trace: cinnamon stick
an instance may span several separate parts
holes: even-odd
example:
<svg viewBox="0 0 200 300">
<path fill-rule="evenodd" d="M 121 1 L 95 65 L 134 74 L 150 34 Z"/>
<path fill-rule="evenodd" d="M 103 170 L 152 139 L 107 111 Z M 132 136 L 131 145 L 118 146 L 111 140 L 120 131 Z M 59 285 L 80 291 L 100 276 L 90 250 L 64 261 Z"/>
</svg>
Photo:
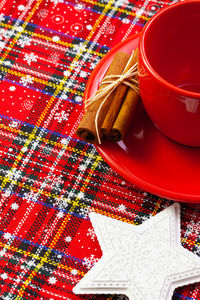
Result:
<svg viewBox="0 0 200 300">
<path fill-rule="evenodd" d="M 128 91 L 121 108 L 112 128 L 111 131 L 109 138 L 113 141 L 116 142 L 124 138 L 128 129 L 129 128 L 134 114 L 137 106 L 140 101 L 140 97 L 138 93 L 129 87 Z"/>
<path fill-rule="evenodd" d="M 131 89 L 128 86 L 122 83 L 116 89 L 116 91 L 114 95 L 113 100 L 109 108 L 106 116 L 103 123 L 102 128 L 103 133 L 107 136 L 112 139 L 113 133 L 114 132 L 111 133 L 112 128 L 115 121 L 117 117 L 123 102 L 128 89 L 128 88 Z M 124 72 L 126 72 L 137 62 L 138 58 L 138 49 L 136 49 L 132 57 L 128 63 Z M 124 120 L 123 122 L 123 119 L 120 119 L 120 123 L 127 122 Z M 120 118 L 124 117 L 122 116 L 124 115 L 120 115 Z"/>
<path fill-rule="evenodd" d="M 80 138 L 89 143 L 98 143 L 97 132 L 96 133 L 95 123 L 95 119 L 98 109 L 105 97 L 101 98 L 95 102 L 91 103 L 88 108 L 87 108 L 83 117 L 76 131 L 76 133 Z M 121 75 L 128 61 L 130 56 L 127 53 L 119 52 L 117 53 L 116 53 L 111 63 L 105 76 L 110 75 Z M 98 125 L 100 136 L 101 137 L 102 137 L 102 133 L 101 128 L 102 125 L 106 115 L 114 96 L 115 92 L 111 93 L 102 107 L 99 113 L 98 121 Z M 101 85 L 97 93 L 103 88 L 109 84 L 104 83 L 106 84 Z M 104 81 L 103 79 L 102 84 Z"/>
</svg>

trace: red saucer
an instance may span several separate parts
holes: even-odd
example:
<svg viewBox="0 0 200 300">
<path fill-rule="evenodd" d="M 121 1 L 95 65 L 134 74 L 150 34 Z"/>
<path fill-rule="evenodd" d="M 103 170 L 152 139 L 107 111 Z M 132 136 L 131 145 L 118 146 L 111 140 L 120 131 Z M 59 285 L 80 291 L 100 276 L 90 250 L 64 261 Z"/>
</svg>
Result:
<svg viewBox="0 0 200 300">
<path fill-rule="evenodd" d="M 122 176 L 134 184 L 149 192 L 165 198 L 192 203 L 200 203 L 200 148 L 193 148 L 179 145 L 173 142 L 160 133 L 151 122 L 144 110 L 142 104 L 139 107 L 125 140 L 115 143 L 107 141 L 103 141 L 102 145 L 96 147 L 98 151 L 111 167 L 112 167 Z M 111 50 L 100 62 L 92 73 L 86 87 L 85 100 L 97 91 L 98 85 L 105 73 L 114 55 L 118 51 L 122 51 L 130 53 L 138 46 L 139 35 L 134 35 Z"/>
</svg>

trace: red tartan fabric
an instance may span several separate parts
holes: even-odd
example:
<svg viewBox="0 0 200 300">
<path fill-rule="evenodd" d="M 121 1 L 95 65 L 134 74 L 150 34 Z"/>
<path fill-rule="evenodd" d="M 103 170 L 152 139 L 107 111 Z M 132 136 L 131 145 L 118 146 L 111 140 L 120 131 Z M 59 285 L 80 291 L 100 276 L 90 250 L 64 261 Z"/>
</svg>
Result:
<svg viewBox="0 0 200 300">
<path fill-rule="evenodd" d="M 101 256 L 101 251 L 87 214 L 91 206 L 96 212 L 138 225 L 168 205 L 169 201 L 149 194 L 128 183 L 111 169 L 98 154 L 93 146 L 85 143 L 78 139 L 75 132 L 82 115 L 84 90 L 89 75 L 101 58 L 117 43 L 140 31 L 148 19 L 162 7 L 171 4 L 169 0 L 158 1 L 154 0 L 103 0 L 99 1 L 89 0 L 78 1 L 72 0 L 1 0 L 0 5 L 0 168 L 0 299 L 124 299 L 123 296 L 110 295 L 106 296 L 75 296 L 72 291 L 73 287 Z M 198 255 L 200 254 L 199 234 L 200 218 L 199 205 L 190 205 L 182 204 L 182 245 Z M 200 299 L 199 284 L 176 289 L 173 299 Z"/>
</svg>

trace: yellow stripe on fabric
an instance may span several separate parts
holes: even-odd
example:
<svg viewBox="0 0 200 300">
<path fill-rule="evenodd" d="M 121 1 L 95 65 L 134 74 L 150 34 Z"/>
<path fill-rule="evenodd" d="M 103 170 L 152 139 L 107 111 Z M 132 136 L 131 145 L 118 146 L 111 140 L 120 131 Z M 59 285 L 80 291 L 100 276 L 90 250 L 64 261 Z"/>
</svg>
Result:
<svg viewBox="0 0 200 300">
<path fill-rule="evenodd" d="M 11 49 L 12 49 L 16 42 L 19 38 L 21 35 L 23 31 L 19 31 L 14 38 L 10 44 L 9 47 L 1 57 L 0 60 L 0 64 L 5 60 L 9 53 Z M 28 23 L 30 19 L 38 8 L 39 6 L 43 1 L 44 0 L 37 0 L 36 3 L 31 11 L 29 15 L 24 22 L 21 27 L 24 29 L 26 27 L 26 23 Z"/>
<path fill-rule="evenodd" d="M 25 23 L 28 23 L 36 11 L 39 7 L 40 5 L 43 1 L 44 0 L 38 0 L 40 1 L 36 1 L 36 3 L 31 11 L 26 19 L 25 18 Z"/>
<path fill-rule="evenodd" d="M 25 256 L 26 256 L 39 260 L 42 258 L 40 256 L 35 254 L 28 251 L 23 250 L 10 245 L 5 244 L 1 242 L 0 243 L 0 247 L 5 248 L 16 253 L 19 253 Z M 69 271 L 73 270 L 73 268 L 71 267 L 69 267 L 60 263 L 55 263 L 50 260 L 46 259 L 46 263 L 57 267 L 64 270 Z M 196 245 L 200 246 L 200 243 L 195 241 L 189 240 L 185 238 L 181 238 L 181 242 L 189 244 L 193 246 Z M 84 276 L 85 274 L 84 272 L 77 270 L 77 274 Z M 105 216 L 105 211 L 104 214 Z M 113 298 L 108 298 L 111 299 Z M 132 222 L 131 224 L 133 224 Z"/>
<path fill-rule="evenodd" d="M 63 88 L 63 86 L 67 78 L 67 77 L 61 81 L 59 87 L 58 85 L 57 89 L 47 105 L 41 115 L 36 125 L 37 126 L 39 126 L 46 115 L 55 99 L 55 98 Z M 94 33 L 98 27 L 104 16 L 107 10 L 111 7 L 109 3 L 113 3 L 114 0 L 111 0 L 107 5 L 102 14 L 95 23 L 89 35 L 86 40 L 83 44 L 83 48 L 89 41 L 92 37 Z M 84 50 L 79 49 L 81 50 L 79 54 L 77 54 L 73 61 L 73 62 L 67 71 L 71 72 L 73 69 L 74 68 L 73 63 L 78 61 L 84 51 Z"/>
<path fill-rule="evenodd" d="M 47 41 L 54 42 L 52 43 L 64 46 L 71 48 L 75 48 L 77 46 L 74 44 L 70 43 L 59 40 L 60 41 L 54 41 L 52 37 L 46 36 L 45 35 L 34 32 L 29 31 L 24 29 L 23 32 L 28 34 L 32 37 L 36 37 Z M 102 57 L 105 55 L 103 54 L 86 48 L 86 49 L 83 50 L 91 54 L 93 54 L 97 56 Z M 15 29 L 15 26 L 8 24 L 6 24 L 2 22 L 3 23 L 0 23 L 1 26 L 7 28 L 11 29 Z"/>
<path fill-rule="evenodd" d="M 191 240 L 187 238 L 181 238 L 181 242 L 187 244 L 191 245 L 192 246 L 196 245 L 200 246 L 200 242 L 199 242 L 192 240 Z"/>
<path fill-rule="evenodd" d="M 59 199 L 59 196 L 55 194 L 50 192 L 44 191 L 33 186 L 28 185 L 9 178 L 7 182 L 8 182 L 17 186 L 18 187 L 25 188 L 31 192 L 31 191 L 47 197 L 51 197 L 55 199 Z M 87 205 L 83 203 L 78 203 L 77 201 L 81 199 L 81 198 L 77 196 L 75 200 L 69 199 L 65 197 L 62 198 L 62 202 L 67 202 L 68 204 L 72 204 L 76 206 L 78 205 L 82 208 L 87 208 Z M 2 180 L 6 177 L 0 176 L 0 180 L 1 178 Z M 43 205 L 43 203 L 42 202 L 38 202 L 39 204 Z M 0 191 L 0 193 L 3 193 L 3 191 Z M 37 202 L 37 201 L 35 202 L 36 204 Z M 70 210 L 69 211 L 70 213 Z"/>
<path fill-rule="evenodd" d="M 38 255 L 31 253 L 31 252 L 16 248 L 16 247 L 2 243 L 1 241 L 0 243 L 0 247 L 2 247 L 7 249 L 16 253 L 19 253 L 25 256 L 26 256 L 39 260 L 41 260 L 41 257 Z M 64 270 L 69 271 L 73 270 L 73 268 L 71 267 L 66 266 L 60 263 L 55 263 L 50 260 L 46 259 L 47 260 L 43 262 L 57 267 Z M 85 274 L 84 272 L 77 270 L 77 274 L 84 276 Z M 52 250 L 54 249 L 49 249 Z"/>
<path fill-rule="evenodd" d="M 16 300 L 17 300 L 21 299 L 26 288 L 29 284 L 35 275 L 44 263 L 44 262 L 50 254 L 51 251 L 47 251 L 45 255 L 41 260 L 41 261 L 33 271 L 24 283 L 19 292 L 16 298 Z M 64 229 L 71 217 L 71 214 L 79 203 L 79 201 L 76 201 L 72 206 L 68 214 L 65 218 L 61 225 L 52 242 L 50 246 L 50 248 L 54 248 Z M 111 3 L 112 4 L 114 0 L 111 0 L 106 6 L 103 11 L 102 13 L 96 22 L 87 39 L 82 45 L 86 45 L 88 41 L 93 35 L 98 27 L 98 26 L 106 13 L 111 7 Z M 80 190 L 80 192 L 84 192 L 87 186 L 87 185 L 91 178 L 99 162 L 99 158 L 97 158 L 93 164 L 91 169 Z M 55 96 L 54 95 L 46 107 L 44 112 L 39 119 L 36 125 L 39 126 L 49 109 L 54 100 Z M 78 61 L 81 55 L 81 51 L 75 58 L 72 62 Z M 57 95 L 62 88 L 63 85 L 62 82 L 60 86 L 55 93 Z M 71 72 L 73 63 L 69 69 Z M 78 197 L 77 200 L 79 200 Z"/>
<path fill-rule="evenodd" d="M 147 20 L 151 19 L 150 18 L 140 15 L 142 16 L 137 16 L 137 13 L 132 12 L 125 9 L 120 8 L 115 6 L 113 6 L 112 9 L 113 9 L 120 12 L 125 13 L 128 15 L 131 15 L 135 17 L 135 16 L 141 19 Z M 99 2 L 100 1 L 86 0 L 82 0 L 83 2 L 88 3 L 101 7 L 105 7 L 107 5 Z"/>
<path fill-rule="evenodd" d="M 88 157 L 94 159 L 96 159 L 98 156 L 100 161 L 101 159 L 103 162 L 103 160 L 99 154 L 94 155 L 86 152 L 82 150 L 66 145 L 63 144 L 58 142 L 49 140 L 50 139 L 43 138 L 36 136 L 35 135 L 35 140 L 41 141 L 42 142 L 48 144 L 64 149 L 68 150 L 71 152 L 79 154 L 83 156 Z M 0 128 L 4 129 L 8 131 L 13 132 L 17 134 L 19 134 L 23 136 L 29 137 L 30 134 L 28 133 L 26 133 L 20 130 L 15 129 L 11 127 L 7 126 L 3 124 L 0 124 Z"/>
<path fill-rule="evenodd" d="M 95 23 L 92 29 L 85 42 L 83 43 L 83 47 L 87 44 L 94 34 L 99 25 L 104 17 L 107 10 L 109 10 L 111 7 L 111 2 L 112 4 L 114 0 L 112 0 L 105 6 L 104 10 L 98 19 Z M 64 85 L 66 78 L 65 80 L 65 77 L 63 81 L 61 81 L 60 86 L 57 87 L 57 89 L 52 97 L 52 98 L 47 105 L 41 116 L 38 121 L 36 125 L 39 126 L 52 104 L 55 98 L 58 94 L 63 88 L 63 83 Z M 85 51 L 83 50 L 78 54 L 77 54 L 73 61 L 73 63 L 78 61 L 81 56 L 81 54 Z M 70 72 L 72 71 L 74 67 L 72 63 L 68 70 Z"/>
<path fill-rule="evenodd" d="M 26 78 L 27 76 L 27 74 L 22 73 L 18 71 L 13 70 L 2 66 L 0 66 L 0 68 L 1 70 L 6 72 L 6 73 L 14 75 L 21 78 L 21 77 Z M 47 86 L 47 85 L 55 88 L 56 89 L 59 85 L 60 84 L 55 84 L 51 82 L 41 79 L 40 79 L 36 77 L 32 77 L 34 76 L 30 75 L 34 82 L 40 83 L 46 86 Z M 67 88 L 63 87 L 62 89 L 66 91 L 68 91 L 74 94 L 76 93 L 77 94 L 81 96 L 83 96 L 84 93 L 82 92 Z"/>
<path fill-rule="evenodd" d="M 92 206 L 92 211 L 93 211 L 100 214 L 113 218 L 117 220 L 118 220 L 134 225 L 138 225 L 138 224 L 129 219 L 125 217 L 120 216 L 110 212 L 104 211 L 100 209 L 93 207 Z"/>
<path fill-rule="evenodd" d="M 16 298 L 17 300 L 21 299 L 26 288 L 38 271 L 48 259 L 48 255 L 49 256 L 51 252 L 50 248 L 45 255 L 41 258 L 40 262 L 32 272 L 25 282 L 24 283 L 19 292 L 19 293 Z M 55 246 L 58 240 L 61 236 L 67 224 L 71 217 L 71 213 L 73 212 L 76 207 L 80 205 L 80 204 L 77 197 L 76 200 L 78 200 L 74 202 L 70 211 L 66 216 L 64 220 L 58 230 L 50 245 L 50 247 L 52 250 Z M 85 181 L 81 189 L 80 188 L 80 192 L 84 192 L 85 189 L 88 183 L 98 164 L 98 158 L 93 165 L 92 168 L 92 169 Z"/>
<path fill-rule="evenodd" d="M 152 216 L 156 215 L 158 213 L 158 209 L 160 208 L 162 201 L 159 197 L 156 203 L 155 207 L 152 213 Z"/>
<path fill-rule="evenodd" d="M 17 33 L 17 34 L 14 38 L 11 44 L 10 45 L 9 50 L 7 49 L 5 53 L 2 56 L 0 60 L 0 63 L 2 63 L 5 59 L 9 53 L 9 52 L 13 47 L 18 39 L 22 33 L 22 31 L 21 31 Z M 44 0 L 38 0 L 31 11 L 29 15 L 25 21 L 25 22 L 21 27 L 24 29 L 26 25 L 25 23 L 28 22 L 35 12 L 39 6 L 42 2 Z M 12 166 L 11 171 L 16 167 L 20 160 L 23 155 L 24 151 L 22 151 L 17 157 L 15 160 L 15 161 Z M 8 181 L 9 181 L 9 176 L 8 178 L 4 178 L 3 183 L 2 181 L 1 188 L 3 189 Z M 11 71 L 10 69 L 9 71 Z"/>
</svg>

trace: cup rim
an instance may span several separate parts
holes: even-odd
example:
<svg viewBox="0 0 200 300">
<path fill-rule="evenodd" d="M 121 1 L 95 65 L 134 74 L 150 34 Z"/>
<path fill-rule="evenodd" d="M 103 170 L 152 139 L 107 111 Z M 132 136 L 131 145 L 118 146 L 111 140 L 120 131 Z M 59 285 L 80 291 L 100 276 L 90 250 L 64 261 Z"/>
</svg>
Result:
<svg viewBox="0 0 200 300">
<path fill-rule="evenodd" d="M 195 98 L 199 98 L 200 100 L 200 93 L 194 92 L 180 88 L 174 85 L 166 80 L 161 76 L 157 73 L 148 60 L 145 52 L 144 43 L 146 35 L 150 29 L 151 28 L 151 24 L 155 22 L 156 20 L 160 18 L 161 15 L 165 14 L 166 11 L 173 9 L 178 6 L 185 5 L 189 3 L 200 3 L 200 0 L 186 0 L 184 1 L 178 2 L 170 5 L 167 7 L 163 8 L 150 19 L 144 27 L 140 36 L 140 43 L 139 41 L 140 48 L 140 55 L 142 56 L 143 62 L 145 66 L 149 73 L 154 77 L 163 85 L 167 86 L 167 88 L 184 96 L 194 97 Z"/>
</svg>

